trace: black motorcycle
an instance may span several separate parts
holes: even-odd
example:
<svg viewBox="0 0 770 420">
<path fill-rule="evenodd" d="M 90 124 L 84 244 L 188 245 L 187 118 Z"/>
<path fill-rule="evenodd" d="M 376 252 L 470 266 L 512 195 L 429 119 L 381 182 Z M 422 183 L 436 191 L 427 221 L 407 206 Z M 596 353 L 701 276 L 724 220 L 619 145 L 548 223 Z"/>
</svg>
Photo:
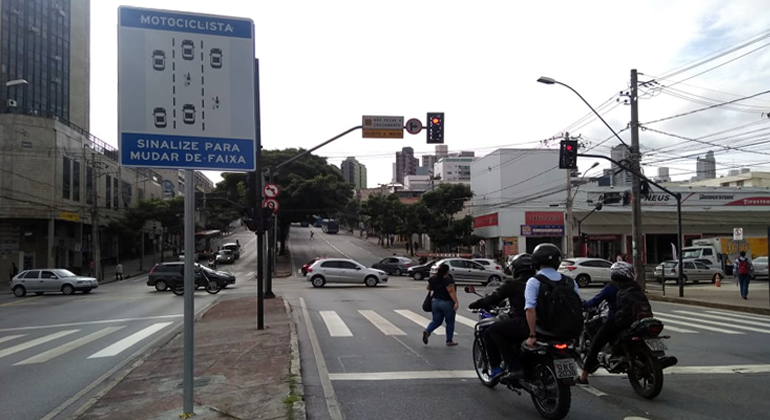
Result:
<svg viewBox="0 0 770 420">
<path fill-rule="evenodd" d="M 551 420 L 563 419 L 568 414 L 571 403 L 571 388 L 574 384 L 578 374 L 577 357 L 571 340 L 562 340 L 556 337 L 539 336 L 533 349 L 522 343 L 521 363 L 524 373 L 524 379 L 516 379 L 509 382 L 500 377 L 490 378 L 491 369 L 482 335 L 495 321 L 507 318 L 507 307 L 488 309 L 474 310 L 479 316 L 479 320 L 474 329 L 473 356 L 474 368 L 482 384 L 491 388 L 501 383 L 521 396 L 521 390 L 530 394 L 535 408 L 543 418 Z M 473 286 L 465 286 L 466 293 L 478 294 Z M 502 369 L 507 369 L 503 362 Z"/>
<path fill-rule="evenodd" d="M 597 370 L 600 366 L 611 373 L 620 374 L 626 374 L 631 385 L 637 394 L 646 399 L 653 399 L 661 392 L 663 384 L 663 369 L 673 366 L 679 361 L 675 357 L 664 355 L 667 347 L 663 339 L 670 339 L 669 335 L 660 335 L 664 327 L 662 322 L 654 318 L 645 318 L 634 322 L 629 328 L 620 332 L 616 338 L 599 352 Z M 584 310 L 585 326 L 578 343 L 578 351 L 581 356 L 580 362 L 582 366 L 591 345 L 592 339 L 603 325 L 607 308 L 605 303 L 596 308 L 589 308 Z"/>
</svg>

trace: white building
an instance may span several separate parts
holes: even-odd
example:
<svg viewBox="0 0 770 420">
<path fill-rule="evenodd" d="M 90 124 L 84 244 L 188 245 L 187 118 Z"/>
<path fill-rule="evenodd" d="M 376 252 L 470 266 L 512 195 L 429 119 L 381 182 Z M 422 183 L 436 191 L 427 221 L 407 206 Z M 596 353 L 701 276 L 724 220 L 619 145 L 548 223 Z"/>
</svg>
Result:
<svg viewBox="0 0 770 420">
<path fill-rule="evenodd" d="M 404 179 L 404 187 L 409 190 L 421 192 L 427 191 L 432 188 L 431 179 L 431 175 L 407 175 Z"/>
<path fill-rule="evenodd" d="M 713 179 L 716 178 L 716 163 L 713 151 L 709 151 L 704 158 L 698 157 L 696 164 L 696 179 L 699 180 Z"/>
<path fill-rule="evenodd" d="M 471 157 L 446 157 L 438 161 L 434 166 L 434 175 L 443 182 L 469 182 L 471 178 L 471 163 L 477 158 Z"/>
<path fill-rule="evenodd" d="M 631 185 L 632 181 L 632 174 L 621 170 L 616 164 L 612 164 L 612 169 L 614 173 L 613 178 L 613 185 L 616 186 Z M 611 150 L 611 158 L 614 160 L 619 162 L 624 161 L 630 161 L 631 156 L 629 148 L 623 144 L 615 145 Z"/>
</svg>

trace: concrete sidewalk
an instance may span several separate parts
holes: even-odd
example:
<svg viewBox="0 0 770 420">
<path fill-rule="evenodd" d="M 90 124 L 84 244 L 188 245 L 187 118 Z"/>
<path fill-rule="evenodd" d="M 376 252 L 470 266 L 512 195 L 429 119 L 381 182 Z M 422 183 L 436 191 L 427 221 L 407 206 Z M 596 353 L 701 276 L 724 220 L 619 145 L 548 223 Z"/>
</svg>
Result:
<svg viewBox="0 0 770 420">
<path fill-rule="evenodd" d="M 770 315 L 770 298 L 768 290 L 768 282 L 764 280 L 755 280 L 750 283 L 748 300 L 741 298 L 736 282 L 732 277 L 722 280 L 721 288 L 711 284 L 693 285 L 689 284 L 684 287 L 684 297 L 680 298 L 678 286 L 672 283 L 666 285 L 664 296 L 657 283 L 650 284 L 647 289 L 647 295 L 652 300 L 686 304 L 758 314 Z"/>
<path fill-rule="evenodd" d="M 252 297 L 223 300 L 211 307 L 195 325 L 195 372 L 194 391 L 195 419 L 306 419 L 296 331 L 290 315 L 290 308 L 281 297 L 265 301 L 265 330 L 257 331 L 255 327 L 256 301 Z M 166 420 L 179 419 L 182 412 L 182 384 L 183 338 L 180 332 L 164 345 L 144 355 L 142 360 L 134 364 L 119 382 L 98 399 L 92 400 L 72 417 L 81 420 Z"/>
</svg>

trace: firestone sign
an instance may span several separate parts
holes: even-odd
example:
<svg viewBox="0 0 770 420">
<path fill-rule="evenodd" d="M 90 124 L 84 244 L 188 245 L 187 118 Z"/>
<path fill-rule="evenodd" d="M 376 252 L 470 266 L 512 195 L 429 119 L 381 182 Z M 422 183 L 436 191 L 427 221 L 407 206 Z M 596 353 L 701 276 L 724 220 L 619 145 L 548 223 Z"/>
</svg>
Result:
<svg viewBox="0 0 770 420">
<path fill-rule="evenodd" d="M 704 192 L 683 191 L 682 206 L 697 207 L 719 206 L 744 207 L 770 206 L 770 191 Z M 606 205 L 623 206 L 629 206 L 633 200 L 630 191 L 612 191 L 607 193 L 597 192 L 589 193 L 588 199 L 597 202 L 602 202 Z M 654 192 L 642 197 L 642 206 L 676 206 L 676 199 L 671 195 L 660 192 Z"/>
</svg>

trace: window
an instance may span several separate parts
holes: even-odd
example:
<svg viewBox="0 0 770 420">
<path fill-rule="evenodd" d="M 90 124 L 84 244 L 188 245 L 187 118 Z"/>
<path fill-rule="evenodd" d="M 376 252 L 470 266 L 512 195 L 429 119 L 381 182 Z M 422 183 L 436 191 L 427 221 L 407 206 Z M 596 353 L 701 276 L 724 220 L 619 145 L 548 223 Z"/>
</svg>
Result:
<svg viewBox="0 0 770 420">
<path fill-rule="evenodd" d="M 340 268 L 345 269 L 350 269 L 354 270 L 358 268 L 359 267 L 351 262 L 345 261 L 340 261 L 339 264 Z"/>
<path fill-rule="evenodd" d="M 28 272 L 22 277 L 25 279 L 35 279 L 39 278 L 40 272 L 41 271 L 33 270 Z"/>
<path fill-rule="evenodd" d="M 704 264 L 699 262 L 695 262 L 694 264 L 697 269 L 705 270 L 708 269 L 708 266 Z"/>
<path fill-rule="evenodd" d="M 695 267 L 694 263 L 690 262 L 686 262 L 684 266 L 685 268 L 685 270 L 690 270 L 695 269 Z"/>
<path fill-rule="evenodd" d="M 62 196 L 63 199 L 70 199 L 71 195 L 71 160 L 67 157 L 63 157 L 63 165 Z"/>
<path fill-rule="evenodd" d="M 86 167 L 86 178 L 85 182 L 86 186 L 86 204 L 93 204 L 94 185 L 93 180 L 93 168 L 89 167 Z"/>
<path fill-rule="evenodd" d="M 117 210 L 119 205 L 119 181 L 117 178 L 113 178 L 113 208 Z"/>
<path fill-rule="evenodd" d="M 81 199 L 80 196 L 81 176 L 80 163 L 79 161 L 73 161 L 73 171 L 72 175 L 73 179 L 73 187 L 72 191 L 73 197 L 73 201 L 80 202 Z"/>
<path fill-rule="evenodd" d="M 463 260 L 453 260 L 449 262 L 452 267 L 461 268 L 465 268 L 466 266 Z"/>
<path fill-rule="evenodd" d="M 477 260 L 479 261 L 475 261 L 476 263 L 481 265 L 484 266 L 488 266 L 490 263 L 487 261 L 481 260 Z"/>
<path fill-rule="evenodd" d="M 111 208 L 112 206 L 112 182 L 111 178 L 108 174 L 106 177 L 106 182 L 105 184 L 106 188 L 105 192 L 106 208 Z"/>
<path fill-rule="evenodd" d="M 702 256 L 712 256 L 713 254 L 713 253 L 712 249 L 706 248 L 702 250 Z"/>
<path fill-rule="evenodd" d="M 49 271 L 42 271 L 41 274 L 41 278 L 44 279 L 57 279 L 58 277 L 53 272 Z"/>
<path fill-rule="evenodd" d="M 328 262 L 323 262 L 321 265 L 322 268 L 338 268 L 339 266 L 338 262 L 334 261 L 326 261 Z"/>
<path fill-rule="evenodd" d="M 485 270 L 483 266 L 474 262 L 469 262 L 466 262 L 469 268 L 477 270 Z"/>
</svg>

